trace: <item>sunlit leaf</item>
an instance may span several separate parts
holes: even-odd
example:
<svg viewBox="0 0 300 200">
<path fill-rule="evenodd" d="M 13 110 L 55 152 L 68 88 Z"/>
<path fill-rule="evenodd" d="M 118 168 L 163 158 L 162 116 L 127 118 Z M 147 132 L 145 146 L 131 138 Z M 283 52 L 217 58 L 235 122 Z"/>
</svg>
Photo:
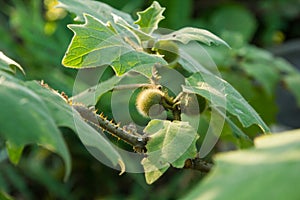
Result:
<svg viewBox="0 0 300 200">
<path fill-rule="evenodd" d="M 120 16 L 114 15 L 113 14 L 114 21 L 117 25 L 121 26 L 128 30 L 132 32 L 138 37 L 140 45 L 141 43 L 141 41 L 145 41 L 153 39 L 153 37 L 149 34 L 146 33 L 139 29 L 135 27 L 134 27 L 128 23 L 122 18 Z"/>
<path fill-rule="evenodd" d="M 166 64 L 162 57 L 145 53 L 140 51 L 136 51 L 131 45 L 125 42 L 122 36 L 113 31 L 110 26 L 89 15 L 84 15 L 86 23 L 82 25 L 69 25 L 70 28 L 75 34 L 69 47 L 63 59 L 62 63 L 67 67 L 82 68 L 97 67 L 111 64 L 117 75 L 121 75 L 129 70 L 134 69 L 138 71 L 143 68 L 148 70 L 146 75 L 150 76 L 151 67 L 155 64 Z"/>
<path fill-rule="evenodd" d="M 230 84 L 216 76 L 209 74 L 205 74 L 201 75 L 200 73 L 196 73 L 189 77 L 186 82 L 186 86 L 183 86 L 183 91 L 190 93 L 194 93 L 198 94 L 202 96 L 212 103 L 213 106 L 217 107 L 221 107 L 231 114 L 237 117 L 244 127 L 248 127 L 254 124 L 258 125 L 264 133 L 270 132 L 268 127 L 253 108 L 249 105 L 246 101 Z"/>
<path fill-rule="evenodd" d="M 162 8 L 158 2 L 154 1 L 151 6 L 146 9 L 146 10 L 139 12 L 137 12 L 138 17 L 139 17 L 137 21 L 135 21 L 135 24 L 139 25 L 140 28 L 143 32 L 151 34 L 152 32 L 158 28 L 158 26 L 159 22 L 165 18 L 162 14 L 164 12 L 165 8 Z"/>
<path fill-rule="evenodd" d="M 144 132 L 149 135 L 150 139 L 146 145 L 147 151 L 147 157 L 142 160 L 142 163 L 144 167 L 146 180 L 148 184 L 150 184 L 157 180 L 167 169 L 171 166 L 178 168 L 182 168 L 184 165 L 186 159 L 195 157 L 197 152 L 195 144 L 199 136 L 195 130 L 186 122 L 174 121 L 172 122 L 164 120 L 152 120 L 145 129 Z"/>
<path fill-rule="evenodd" d="M 217 44 L 222 44 L 228 47 L 229 47 L 227 43 L 215 35 L 208 31 L 203 29 L 188 27 L 178 30 L 166 35 L 162 35 L 160 38 L 160 40 L 173 40 L 178 41 L 184 44 L 186 44 L 190 42 L 191 41 L 197 41 L 205 44 L 210 46 L 210 45 L 214 44 L 219 45 Z"/>
</svg>

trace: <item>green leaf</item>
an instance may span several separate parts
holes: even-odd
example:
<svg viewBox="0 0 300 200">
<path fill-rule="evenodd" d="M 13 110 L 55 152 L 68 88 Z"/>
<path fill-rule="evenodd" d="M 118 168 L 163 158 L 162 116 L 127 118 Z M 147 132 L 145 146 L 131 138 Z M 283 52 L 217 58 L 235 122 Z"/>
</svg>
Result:
<svg viewBox="0 0 300 200">
<path fill-rule="evenodd" d="M 124 74 L 132 69 L 143 74 L 148 77 L 151 77 L 152 73 L 152 67 L 156 64 L 166 65 L 167 63 L 162 57 L 158 56 L 153 56 L 149 54 L 140 52 L 131 51 L 123 54 L 116 58 L 112 64 L 113 67 L 117 74 L 117 75 L 121 75 Z"/>
<path fill-rule="evenodd" d="M 47 87 L 43 87 L 35 81 L 25 83 L 28 87 L 36 92 L 45 103 L 50 112 L 49 115 L 54 119 L 57 126 L 64 127 L 68 127 L 76 132 L 82 142 L 90 151 L 95 157 L 102 161 L 104 160 L 100 158 L 99 159 L 99 155 L 105 155 L 110 162 L 115 166 L 119 164 L 121 168 L 121 171 L 124 171 L 124 165 L 120 155 L 113 147 L 107 139 L 101 135 L 94 129 L 84 121 L 77 111 L 72 108 L 69 104 L 67 104 L 66 100 L 55 91 Z M 105 164 L 110 164 L 109 162 Z"/>
<path fill-rule="evenodd" d="M 0 50 L 0 70 L 1 70 L 12 73 L 13 74 L 15 74 L 17 69 L 21 71 L 24 75 L 25 73 L 22 67 L 16 62 L 8 57 L 2 52 Z"/>
<path fill-rule="evenodd" d="M 300 176 L 299 172 L 300 166 L 300 130 L 295 130 L 274 135 L 267 135 L 255 139 L 255 148 L 247 150 L 220 154 L 215 157 L 215 166 L 210 174 L 184 198 L 187 199 L 204 199 L 215 200 L 220 199 L 225 200 L 234 198 L 237 199 L 276 199 L 280 200 L 291 199 L 298 199 L 300 195 L 300 191 L 294 188 L 300 184 Z"/>
<path fill-rule="evenodd" d="M 259 114 L 266 124 L 271 124 L 275 123 L 276 119 L 277 111 L 277 106 L 275 100 L 275 95 L 273 92 L 272 96 L 268 95 L 266 92 L 262 92 L 261 88 L 253 86 L 253 81 L 249 78 L 247 76 L 244 72 L 236 73 L 231 73 L 233 72 L 228 70 L 228 71 L 222 73 L 222 77 L 223 79 L 228 81 L 236 90 L 240 92 L 243 97 L 247 100 L 256 111 Z"/>
<path fill-rule="evenodd" d="M 166 35 L 161 36 L 160 39 L 161 40 L 173 40 L 178 41 L 184 44 L 186 44 L 190 42 L 191 41 L 197 41 L 205 44 L 210 46 L 210 45 L 214 44 L 219 45 L 217 44 L 222 44 L 228 47 L 230 46 L 224 41 L 215 35 L 208 31 L 203 29 L 187 27 L 179 30 Z"/>
<path fill-rule="evenodd" d="M 5 200 L 15 200 L 13 198 L 4 192 L 2 191 L 0 191 L 0 199 Z"/>
<path fill-rule="evenodd" d="M 65 179 L 69 176 L 71 169 L 71 159 L 67 147 L 61 134 L 55 124 L 47 107 L 38 95 L 31 90 L 19 84 L 9 81 L 1 80 L 0 85 L 0 108 L 1 112 L 0 117 L 0 133 L 2 137 L 10 143 L 18 147 L 21 147 L 28 144 L 36 143 L 50 150 L 59 154 L 63 159 L 66 166 Z"/>
<path fill-rule="evenodd" d="M 148 184 L 150 184 L 157 180 L 171 165 L 177 168 L 182 168 L 184 165 L 186 159 L 195 157 L 197 152 L 196 146 L 195 144 L 199 136 L 195 130 L 186 122 L 175 121 L 171 122 L 166 120 L 151 120 L 147 126 L 144 130 L 145 133 L 149 135 L 150 139 L 146 145 L 147 151 L 147 157 L 142 160 L 142 163 L 144 167 L 146 180 Z"/>
<path fill-rule="evenodd" d="M 274 58 L 274 57 L 270 59 L 274 62 L 274 63 L 276 67 L 280 72 L 285 73 L 293 73 L 297 72 L 297 71 L 294 66 L 292 66 L 289 62 L 284 59 L 280 57 Z"/>
<path fill-rule="evenodd" d="M 230 5 L 226 6 L 221 6 L 220 9 L 216 9 L 212 16 L 209 25 L 210 23 L 211 28 L 216 34 L 221 35 L 225 32 L 236 32 L 240 33 L 243 37 L 243 40 L 248 41 L 250 41 L 252 38 L 257 26 L 255 16 L 244 7 L 236 5 Z"/>
<path fill-rule="evenodd" d="M 237 117 L 244 127 L 248 127 L 253 124 L 257 124 L 262 130 L 262 131 L 266 133 L 270 131 L 268 127 L 256 112 L 246 101 L 239 92 L 234 89 L 230 84 L 225 81 L 214 75 L 208 74 L 203 74 L 203 76 L 199 73 L 195 73 L 190 77 L 186 80 L 186 84 L 183 88 L 183 91 L 189 93 L 194 93 L 198 94 L 202 96 L 212 103 L 212 106 L 224 108 L 228 112 L 233 115 Z M 220 109 L 218 109 L 221 113 Z"/>
<path fill-rule="evenodd" d="M 92 106 L 96 105 L 98 98 L 103 94 L 113 89 L 116 84 L 120 81 L 122 76 L 113 76 L 113 77 L 104 82 L 101 83 L 95 86 L 89 88 L 72 97 L 70 100 L 74 103 L 79 103 L 83 104 L 87 106 Z"/>
<path fill-rule="evenodd" d="M 82 0 L 59 0 L 60 4 L 57 6 L 63 8 L 71 12 L 76 14 L 77 16 L 75 20 L 78 21 L 84 21 L 84 13 L 90 14 L 90 15 L 94 16 L 100 20 L 104 22 L 109 22 L 107 21 L 113 22 L 113 19 L 112 14 L 118 15 L 124 19 L 129 23 L 133 23 L 133 19 L 130 15 L 126 13 L 113 8 L 110 6 L 104 3 L 96 1 L 90 0 L 80 1 Z"/>
<path fill-rule="evenodd" d="M 287 87 L 295 97 L 297 102 L 297 104 L 300 108 L 300 88 L 299 90 L 300 86 L 300 73 L 296 71 L 294 72 L 296 73 L 290 74 L 284 78 L 284 81 Z"/>
<path fill-rule="evenodd" d="M 162 59 L 164 58 L 154 55 L 150 55 L 146 53 L 137 51 L 130 45 L 123 40 L 122 35 L 115 33 L 108 25 L 89 15 L 84 15 L 86 23 L 82 25 L 69 25 L 70 28 L 75 34 L 62 62 L 66 67 L 83 68 L 94 67 L 106 65 L 112 65 L 112 66 L 118 76 L 130 70 L 136 68 L 137 71 L 142 71 L 143 68 L 148 68 L 146 76 L 151 76 L 151 70 L 149 68 L 158 63 L 163 65 L 168 63 Z"/>
<path fill-rule="evenodd" d="M 139 12 L 137 12 L 138 18 L 138 20 L 134 22 L 135 24 L 139 25 L 139 27 L 143 32 L 151 34 L 152 32 L 158 28 L 158 26 L 159 22 L 165 18 L 162 14 L 164 12 L 165 8 L 162 8 L 158 2 L 154 1 L 151 6 L 146 9 L 146 10 Z"/>
<path fill-rule="evenodd" d="M 114 15 L 113 14 L 114 22 L 114 23 L 120 26 L 121 26 L 127 30 L 133 33 L 133 35 L 137 36 L 139 41 L 139 44 L 142 45 L 141 41 L 146 41 L 155 39 L 150 35 L 134 27 L 128 23 L 122 18 L 118 16 Z"/>
<path fill-rule="evenodd" d="M 259 62 L 242 62 L 241 65 L 242 69 L 246 71 L 246 73 L 252 77 L 259 83 L 260 83 L 265 90 L 267 94 L 271 96 L 275 92 L 275 88 L 279 80 L 279 72 L 271 65 L 270 67 L 269 63 Z"/>
<path fill-rule="evenodd" d="M 10 141 L 6 141 L 6 148 L 8 155 L 8 156 L 10 160 L 13 164 L 17 165 L 21 157 L 24 147 L 23 145 L 19 146 L 18 146 L 14 144 Z"/>
</svg>

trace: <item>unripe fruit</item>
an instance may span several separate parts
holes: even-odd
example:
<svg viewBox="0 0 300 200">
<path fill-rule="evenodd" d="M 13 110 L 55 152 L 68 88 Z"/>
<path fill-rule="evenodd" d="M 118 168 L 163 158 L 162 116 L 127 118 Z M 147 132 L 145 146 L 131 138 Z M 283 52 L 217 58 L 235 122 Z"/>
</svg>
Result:
<svg viewBox="0 0 300 200">
<path fill-rule="evenodd" d="M 149 88 L 151 89 L 146 89 L 140 92 L 137 97 L 136 103 L 137 109 L 143 116 L 148 117 L 154 117 L 160 115 L 164 110 L 163 106 L 161 104 L 164 94 L 161 90 L 154 88 Z"/>
<path fill-rule="evenodd" d="M 161 40 L 154 44 L 153 50 L 157 52 L 161 55 L 164 55 L 164 57 L 163 57 L 168 63 L 172 63 L 176 61 L 178 58 L 179 50 L 177 44 L 175 42 L 167 40 Z"/>
<path fill-rule="evenodd" d="M 201 113 L 206 109 L 206 99 L 203 97 L 197 94 L 186 94 L 182 96 L 181 103 L 181 112 L 191 116 L 200 114 Z"/>
</svg>

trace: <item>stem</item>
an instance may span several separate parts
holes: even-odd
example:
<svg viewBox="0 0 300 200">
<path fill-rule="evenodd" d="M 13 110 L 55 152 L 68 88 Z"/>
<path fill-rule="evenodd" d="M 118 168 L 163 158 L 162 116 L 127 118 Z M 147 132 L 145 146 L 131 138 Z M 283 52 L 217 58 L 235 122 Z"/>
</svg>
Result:
<svg viewBox="0 0 300 200">
<path fill-rule="evenodd" d="M 139 136 L 134 135 L 130 132 L 122 128 L 117 124 L 113 123 L 113 122 L 108 120 L 104 117 L 102 115 L 98 115 L 91 110 L 86 107 L 82 105 L 73 105 L 73 108 L 77 111 L 78 111 L 82 118 L 91 126 L 98 132 L 102 134 L 105 131 L 109 133 L 113 136 L 121 139 L 127 143 L 134 147 L 135 150 L 139 152 L 143 152 L 146 150 L 145 145 L 146 145 L 149 138 L 141 135 Z"/>
<path fill-rule="evenodd" d="M 181 121 L 181 115 L 180 117 L 181 112 L 178 106 L 178 100 L 172 99 L 174 98 L 169 97 L 167 93 L 165 93 L 165 97 L 164 95 L 162 105 L 167 109 L 171 110 L 173 115 L 175 121 L 176 120 Z"/>
<path fill-rule="evenodd" d="M 210 171 L 213 166 L 213 164 L 211 163 L 209 163 L 197 157 L 193 159 L 187 159 L 185 162 L 184 168 L 192 169 L 207 173 Z"/>
<path fill-rule="evenodd" d="M 73 105 L 73 107 L 89 125 L 93 127 L 95 130 L 101 134 L 105 131 L 109 133 L 113 136 L 121 139 L 130 145 L 133 146 L 136 151 L 140 153 L 146 152 L 146 145 L 149 139 L 149 138 L 142 135 L 138 136 L 137 135 L 133 135 L 130 131 L 125 130 L 118 125 L 108 120 L 104 117 L 95 113 L 94 112 L 83 105 Z M 206 172 L 206 173 L 210 171 L 213 165 L 197 157 L 193 159 L 187 159 L 185 162 L 184 168 L 187 168 L 201 171 L 202 172 Z M 174 115 L 175 121 L 176 120 L 175 116 L 177 115 Z"/>
<path fill-rule="evenodd" d="M 119 85 L 114 87 L 114 90 L 124 90 L 135 89 L 141 87 L 153 87 L 153 85 L 151 84 L 129 84 L 125 85 Z"/>
</svg>

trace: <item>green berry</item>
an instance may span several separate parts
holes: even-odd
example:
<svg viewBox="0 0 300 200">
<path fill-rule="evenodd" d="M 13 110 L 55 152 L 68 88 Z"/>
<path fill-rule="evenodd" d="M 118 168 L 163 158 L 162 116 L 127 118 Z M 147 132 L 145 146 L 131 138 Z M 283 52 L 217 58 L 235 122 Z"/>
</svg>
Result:
<svg viewBox="0 0 300 200">
<path fill-rule="evenodd" d="M 163 106 L 161 104 L 164 94 L 161 90 L 153 88 L 149 88 L 151 89 L 146 89 L 140 92 L 137 97 L 136 103 L 137 109 L 143 116 L 148 117 L 154 117 L 160 115 L 164 110 Z"/>
</svg>

